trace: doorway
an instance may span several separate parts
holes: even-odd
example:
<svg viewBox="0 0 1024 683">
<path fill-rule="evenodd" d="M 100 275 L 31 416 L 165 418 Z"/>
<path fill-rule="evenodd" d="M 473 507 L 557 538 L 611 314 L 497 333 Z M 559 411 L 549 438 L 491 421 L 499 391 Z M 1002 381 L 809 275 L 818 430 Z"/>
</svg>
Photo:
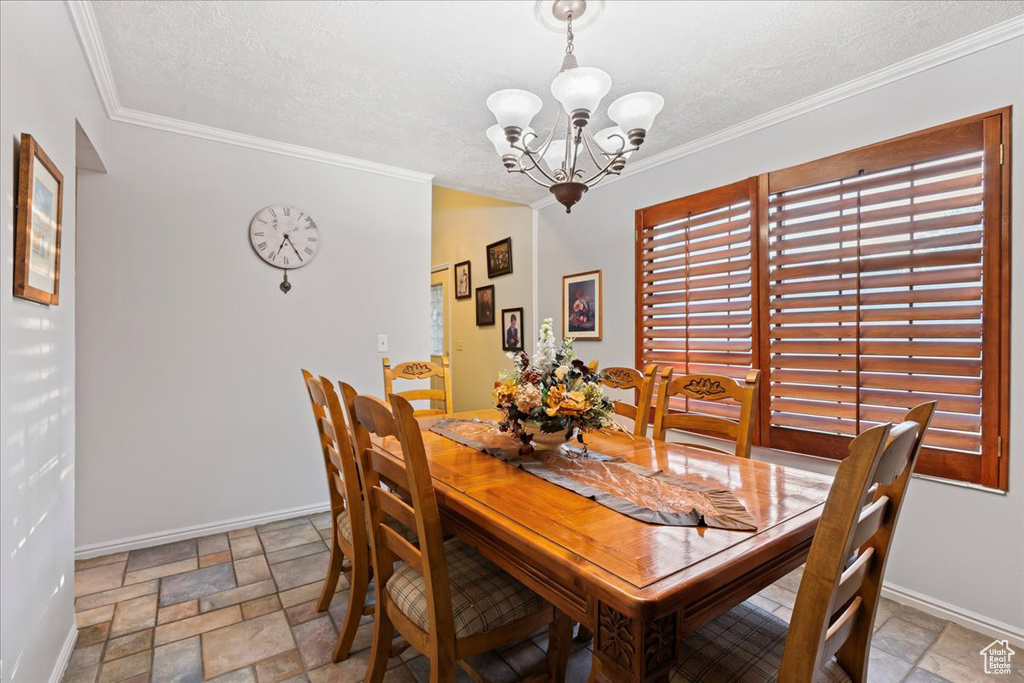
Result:
<svg viewBox="0 0 1024 683">
<path fill-rule="evenodd" d="M 440 366 L 446 357 L 450 360 L 450 331 L 449 292 L 450 268 L 447 265 L 432 269 L 430 285 L 430 328 L 431 361 Z M 434 376 L 431 380 L 431 389 L 444 389 L 444 381 L 440 378 Z M 443 402 L 437 401 L 431 401 L 431 409 L 444 409 Z M 447 410 L 452 413 L 453 407 L 448 405 Z M 452 371 L 449 364 L 448 372 Z"/>
</svg>

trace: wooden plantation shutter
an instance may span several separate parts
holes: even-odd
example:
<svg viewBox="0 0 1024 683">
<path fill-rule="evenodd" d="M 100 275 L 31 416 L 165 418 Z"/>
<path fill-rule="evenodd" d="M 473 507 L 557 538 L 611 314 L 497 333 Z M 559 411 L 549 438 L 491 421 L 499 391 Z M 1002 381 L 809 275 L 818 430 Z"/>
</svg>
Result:
<svg viewBox="0 0 1024 683">
<path fill-rule="evenodd" d="M 742 378 L 753 363 L 752 273 L 751 200 L 755 184 L 743 181 L 637 212 L 637 368 L 650 363 L 673 367 L 676 374 L 703 372 Z M 726 402 L 709 402 L 674 397 L 673 408 L 737 418 L 739 406 Z"/>
</svg>

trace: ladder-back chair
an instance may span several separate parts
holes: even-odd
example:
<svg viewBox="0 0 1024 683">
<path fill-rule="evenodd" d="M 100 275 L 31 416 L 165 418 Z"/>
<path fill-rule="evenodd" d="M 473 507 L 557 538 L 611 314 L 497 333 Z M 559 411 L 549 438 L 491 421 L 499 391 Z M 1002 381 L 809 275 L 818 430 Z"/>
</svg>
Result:
<svg viewBox="0 0 1024 683">
<path fill-rule="evenodd" d="M 850 455 L 840 463 L 811 546 L 788 629 L 784 621 L 746 602 L 686 637 L 682 643 L 683 659 L 672 675 L 671 683 L 697 683 L 705 681 L 745 681 L 755 671 L 757 681 L 770 680 L 768 673 L 778 670 L 777 680 L 789 683 L 811 683 L 819 680 L 862 683 L 867 680 L 871 637 L 885 569 L 895 529 L 911 475 L 936 404 L 931 401 L 913 408 L 899 425 L 884 424 L 866 430 L 851 442 Z"/>
<path fill-rule="evenodd" d="M 431 681 L 455 681 L 457 663 L 480 680 L 464 660 L 525 637 L 543 626 L 551 624 L 548 664 L 553 681 L 563 681 L 572 635 L 572 621 L 459 539 L 443 541 L 440 515 L 419 427 L 412 406 L 404 398 L 392 394 L 390 407 L 374 397 L 356 396 L 352 404 L 354 438 L 370 524 L 377 610 L 367 683 L 380 683 L 385 675 L 395 628 L 413 647 L 430 658 Z M 375 447 L 370 434 L 380 439 L 396 439 L 401 447 L 402 463 Z M 414 544 L 394 531 L 387 521 L 394 520 L 416 531 L 418 542 Z"/>
<path fill-rule="evenodd" d="M 702 442 L 691 444 L 707 449 L 743 457 L 750 456 L 760 374 L 760 370 L 749 370 L 743 382 L 725 376 L 709 374 L 691 374 L 674 377 L 670 367 L 662 372 L 655 414 L 653 437 L 658 440 L 664 440 L 668 429 L 678 429 L 735 441 L 735 450 L 731 452 Z M 739 421 L 723 417 L 693 412 L 670 412 L 670 400 L 674 395 L 702 401 L 734 401 L 740 405 Z"/>
<path fill-rule="evenodd" d="M 444 409 L 428 408 L 415 410 L 417 417 L 450 413 L 453 409 L 449 358 L 443 355 L 441 364 L 428 361 L 413 361 L 400 363 L 392 367 L 389 358 L 383 358 L 384 389 L 386 398 L 396 393 L 409 401 L 426 400 L 433 402 L 443 402 Z M 394 380 L 422 380 L 434 378 L 439 378 L 444 388 L 417 389 L 394 392 Z"/>
</svg>

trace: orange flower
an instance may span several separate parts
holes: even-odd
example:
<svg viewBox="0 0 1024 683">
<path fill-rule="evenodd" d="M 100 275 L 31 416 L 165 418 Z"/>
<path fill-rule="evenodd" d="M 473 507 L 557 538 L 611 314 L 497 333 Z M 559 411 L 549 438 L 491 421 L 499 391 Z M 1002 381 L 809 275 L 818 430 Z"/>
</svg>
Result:
<svg viewBox="0 0 1024 683">
<path fill-rule="evenodd" d="M 556 385 L 549 390 L 547 401 L 548 406 L 546 411 L 549 416 L 562 415 L 579 415 L 587 411 L 590 407 L 585 395 L 581 392 L 575 391 L 566 391 L 564 385 Z"/>
<path fill-rule="evenodd" d="M 495 387 L 493 391 L 493 395 L 498 406 L 505 406 L 513 403 L 517 389 L 517 385 L 513 382 L 507 381 L 505 382 L 495 382 Z"/>
</svg>

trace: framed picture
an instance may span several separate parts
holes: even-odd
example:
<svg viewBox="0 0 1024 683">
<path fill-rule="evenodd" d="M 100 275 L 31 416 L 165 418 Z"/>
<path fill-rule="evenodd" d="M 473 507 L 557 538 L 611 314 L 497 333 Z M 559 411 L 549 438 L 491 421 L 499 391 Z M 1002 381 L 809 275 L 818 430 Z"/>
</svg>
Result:
<svg viewBox="0 0 1024 683">
<path fill-rule="evenodd" d="M 476 288 L 476 322 L 477 326 L 489 326 L 495 324 L 495 316 L 494 287 L 493 285 Z"/>
<path fill-rule="evenodd" d="M 471 280 L 471 262 L 467 260 L 456 264 L 454 268 L 455 280 L 455 299 L 466 299 L 472 297 Z"/>
<path fill-rule="evenodd" d="M 563 276 L 563 337 L 572 337 L 578 340 L 602 340 L 602 274 L 600 269 L 576 274 Z"/>
<path fill-rule="evenodd" d="M 486 247 L 486 252 L 488 275 L 489 279 L 502 275 L 511 274 L 513 270 L 511 244 L 511 237 L 506 238 L 491 244 Z"/>
<path fill-rule="evenodd" d="M 502 323 L 502 348 L 506 351 L 523 351 L 523 340 L 525 335 L 524 328 L 525 324 L 522 307 L 514 308 L 502 309 L 501 313 Z"/>
<path fill-rule="evenodd" d="M 14 246 L 14 295 L 48 305 L 57 305 L 59 300 L 61 227 L 63 176 L 31 135 L 22 133 L 19 166 L 18 200 Z"/>
</svg>

